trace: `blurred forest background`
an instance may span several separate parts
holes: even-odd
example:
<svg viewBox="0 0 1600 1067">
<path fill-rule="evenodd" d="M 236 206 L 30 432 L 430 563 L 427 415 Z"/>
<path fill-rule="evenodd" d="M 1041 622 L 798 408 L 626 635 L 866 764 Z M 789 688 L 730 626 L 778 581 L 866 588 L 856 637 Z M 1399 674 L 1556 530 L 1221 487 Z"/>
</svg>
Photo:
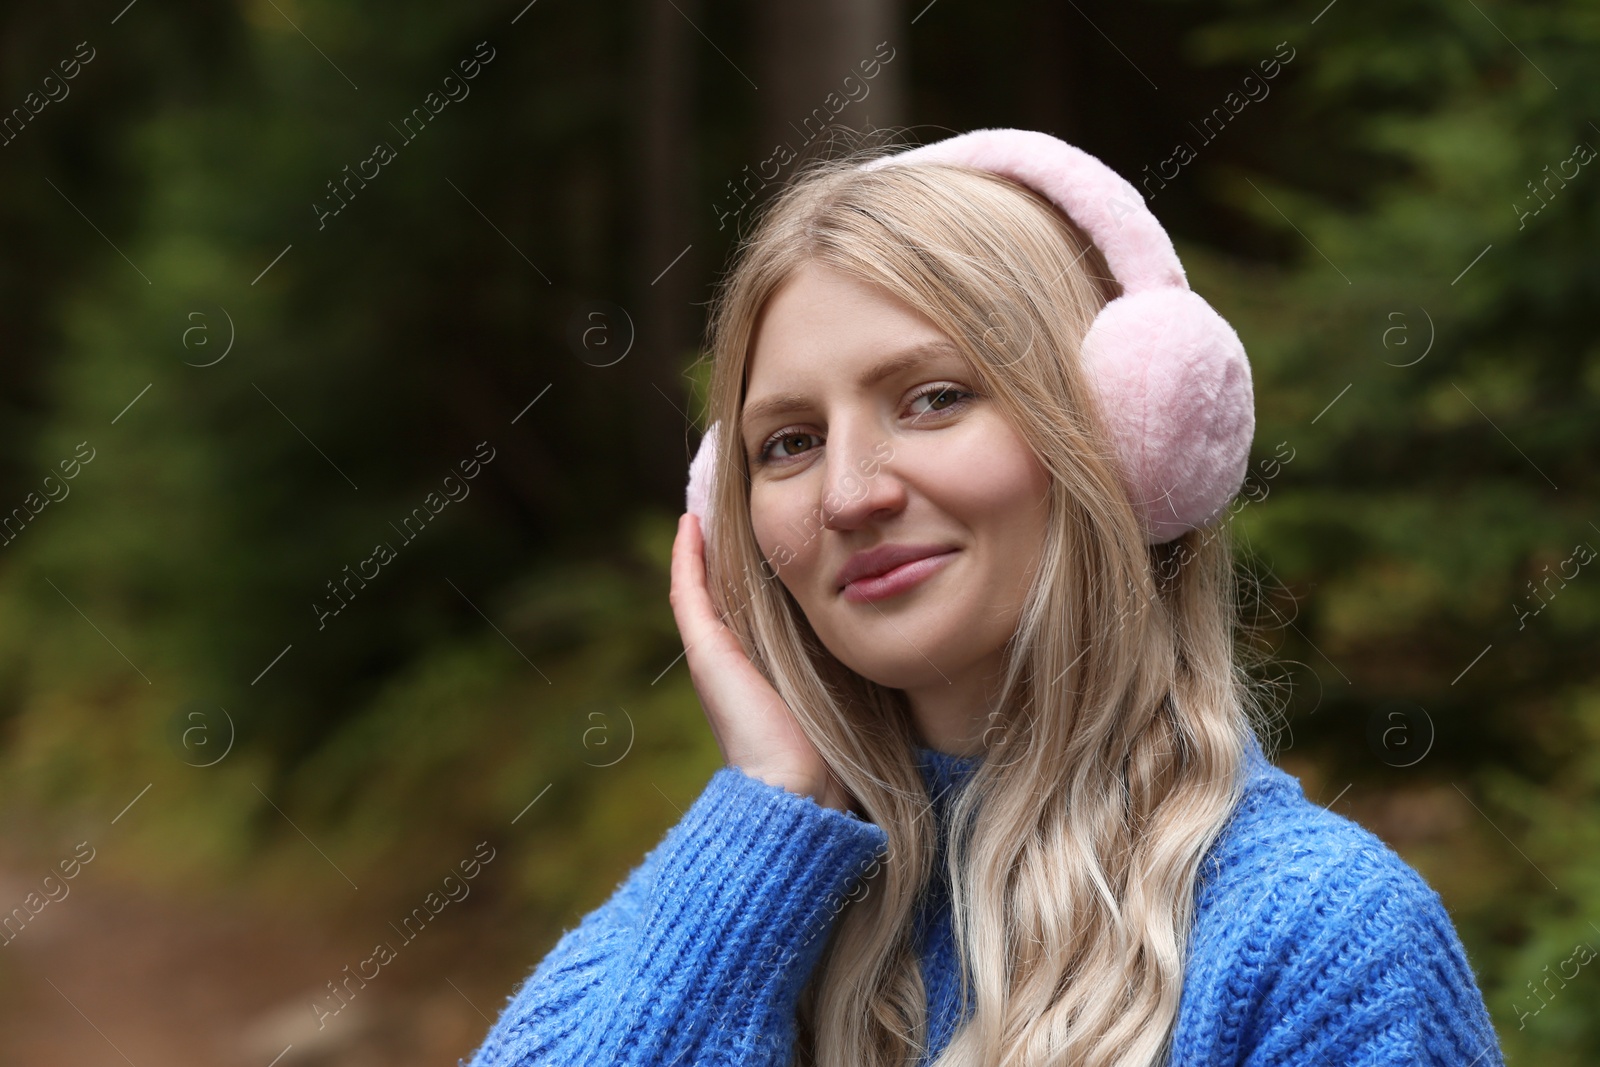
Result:
<svg viewBox="0 0 1600 1067">
<path fill-rule="evenodd" d="M 523 975 L 678 820 L 720 761 L 689 681 L 668 600 L 667 557 L 700 418 L 697 370 L 705 301 L 775 167 L 828 141 L 822 123 L 930 140 L 985 125 L 1044 129 L 1086 149 L 1147 190 L 1197 289 L 1239 329 L 1255 368 L 1257 494 L 1230 519 L 1269 597 L 1255 606 L 1273 647 L 1284 718 L 1279 757 L 1315 800 L 1377 831 L 1436 886 L 1456 920 L 1511 1061 L 1555 1067 L 1600 1062 L 1600 973 L 1579 963 L 1600 946 L 1600 588 L 1596 458 L 1600 453 L 1600 194 L 1600 8 L 1572 0 L 1034 3 L 926 0 L 365 3 L 354 0 L 69 1 L 0 11 L 0 405 L 0 911 L 34 903 L 0 950 L 0 1062 L 148 1064 L 452 1064 L 471 1053 Z M 477 856 L 471 886 L 331 1018 L 313 1006 L 444 879 Z M 45 876 L 71 868 L 70 895 L 38 907 Z"/>
</svg>

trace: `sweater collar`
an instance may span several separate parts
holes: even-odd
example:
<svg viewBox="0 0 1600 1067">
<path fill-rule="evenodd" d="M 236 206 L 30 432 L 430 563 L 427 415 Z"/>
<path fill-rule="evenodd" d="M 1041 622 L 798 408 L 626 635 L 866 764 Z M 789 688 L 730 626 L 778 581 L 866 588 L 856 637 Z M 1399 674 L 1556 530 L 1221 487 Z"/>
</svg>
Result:
<svg viewBox="0 0 1600 1067">
<path fill-rule="evenodd" d="M 919 770 L 930 797 L 940 798 L 960 786 L 981 764 L 983 756 L 959 756 L 922 746 L 915 746 Z M 1252 730 L 1248 738 L 1241 767 L 1241 773 L 1248 783 L 1261 779 L 1274 769 Z"/>
<path fill-rule="evenodd" d="M 927 747 L 915 746 L 919 771 L 930 798 L 942 804 L 981 764 L 983 756 L 962 756 L 949 754 Z"/>
</svg>

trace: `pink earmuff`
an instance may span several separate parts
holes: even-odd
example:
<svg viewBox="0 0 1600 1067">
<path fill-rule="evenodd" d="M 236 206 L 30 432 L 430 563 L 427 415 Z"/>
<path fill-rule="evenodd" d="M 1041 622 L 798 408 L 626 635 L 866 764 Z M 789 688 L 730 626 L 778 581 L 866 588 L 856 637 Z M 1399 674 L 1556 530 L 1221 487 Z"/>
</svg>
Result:
<svg viewBox="0 0 1600 1067">
<path fill-rule="evenodd" d="M 1088 235 L 1103 256 L 1124 292 L 1100 310 L 1082 344 L 1083 362 L 1116 446 L 1129 498 L 1140 515 L 1150 544 L 1164 543 L 1220 514 L 1242 485 L 1254 432 L 1254 402 L 1250 364 L 1237 333 L 1205 300 L 1191 290 L 1170 238 L 1131 184 L 1092 155 L 1045 133 L 1014 129 L 982 129 L 866 162 L 863 169 L 923 163 L 950 163 L 974 167 L 1015 180 L 1048 198 Z M 711 425 L 690 466 L 686 506 L 705 523 L 716 452 L 717 424 Z"/>
</svg>

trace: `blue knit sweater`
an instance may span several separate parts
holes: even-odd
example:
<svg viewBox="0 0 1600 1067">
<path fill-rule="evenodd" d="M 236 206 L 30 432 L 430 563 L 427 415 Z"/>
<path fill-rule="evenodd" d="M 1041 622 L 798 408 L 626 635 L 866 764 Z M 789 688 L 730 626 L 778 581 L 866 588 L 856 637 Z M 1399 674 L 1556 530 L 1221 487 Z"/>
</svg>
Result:
<svg viewBox="0 0 1600 1067">
<path fill-rule="evenodd" d="M 797 1000 L 841 911 L 886 852 L 887 832 L 874 824 L 725 767 L 715 772 L 694 805 L 605 901 L 565 934 L 514 992 L 470 1062 L 470 1067 L 613 1065 L 764 1067 L 792 1062 Z M 1269 763 L 1255 744 L 1250 745 L 1242 802 L 1204 860 L 1170 1064 L 1174 1067 L 1417 1067 L 1503 1067 L 1502 1053 L 1459 938 L 1439 897 L 1416 872 L 1371 833 L 1307 800 L 1297 780 Z M 916 923 L 931 1031 L 923 1065 L 944 1048 L 962 1017 L 947 893 L 936 878 Z M 919 748 L 919 767 L 941 822 L 953 792 L 979 761 Z"/>
</svg>

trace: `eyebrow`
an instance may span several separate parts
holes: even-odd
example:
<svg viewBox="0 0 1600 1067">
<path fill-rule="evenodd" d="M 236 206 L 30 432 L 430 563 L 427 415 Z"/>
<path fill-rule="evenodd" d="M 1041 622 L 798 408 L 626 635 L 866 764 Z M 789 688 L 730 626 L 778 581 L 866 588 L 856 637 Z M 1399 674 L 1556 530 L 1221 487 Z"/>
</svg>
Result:
<svg viewBox="0 0 1600 1067">
<path fill-rule="evenodd" d="M 961 355 L 960 349 L 950 341 L 941 339 L 913 345 L 881 361 L 861 374 L 856 382 L 858 389 L 865 390 L 902 371 L 924 365 L 938 359 Z M 746 406 L 741 415 L 741 421 L 746 426 L 764 419 L 806 409 L 813 402 L 803 394 L 783 393 L 774 395 Z"/>
</svg>

